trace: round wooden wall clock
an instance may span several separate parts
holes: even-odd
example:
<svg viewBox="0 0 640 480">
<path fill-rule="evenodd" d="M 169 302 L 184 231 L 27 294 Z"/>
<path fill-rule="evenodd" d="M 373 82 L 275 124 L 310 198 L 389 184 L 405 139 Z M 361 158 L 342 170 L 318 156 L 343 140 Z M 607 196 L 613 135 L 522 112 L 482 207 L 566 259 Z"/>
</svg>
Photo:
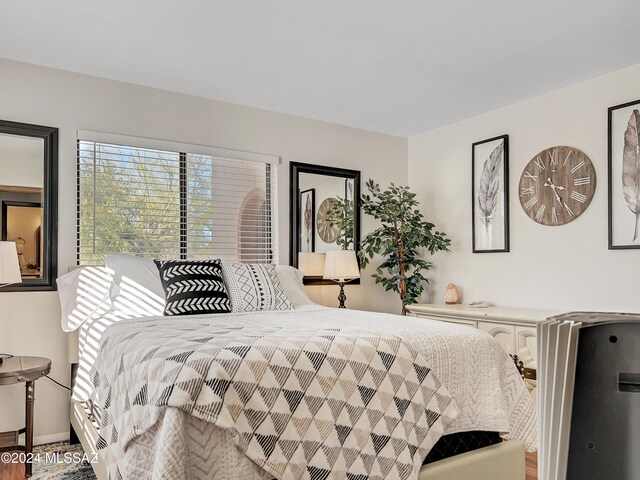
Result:
<svg viewBox="0 0 640 480">
<path fill-rule="evenodd" d="M 543 225 L 554 226 L 566 224 L 576 219 L 587 209 L 594 195 L 596 186 L 596 174 L 592 163 L 586 154 L 578 149 L 567 146 L 556 146 L 544 150 L 533 157 L 525 167 L 520 178 L 518 191 L 521 205 L 527 215 L 533 220 Z"/>
<path fill-rule="evenodd" d="M 327 198 L 321 203 L 317 213 L 316 224 L 319 237 L 326 243 L 334 243 L 337 239 L 341 229 L 327 220 L 327 215 L 333 204 L 336 200 L 335 198 Z"/>
</svg>

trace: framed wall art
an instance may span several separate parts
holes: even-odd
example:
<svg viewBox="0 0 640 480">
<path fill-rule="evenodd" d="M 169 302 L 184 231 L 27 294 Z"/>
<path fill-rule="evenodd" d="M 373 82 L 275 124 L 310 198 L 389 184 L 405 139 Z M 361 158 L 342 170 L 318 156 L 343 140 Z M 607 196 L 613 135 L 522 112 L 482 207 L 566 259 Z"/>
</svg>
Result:
<svg viewBox="0 0 640 480">
<path fill-rule="evenodd" d="M 611 107 L 608 110 L 608 224 L 609 249 L 640 249 L 640 100 Z"/>
<path fill-rule="evenodd" d="M 508 135 L 503 135 L 474 143 L 472 147 L 472 221 L 473 253 L 509 252 L 509 203 L 508 172 Z"/>
<path fill-rule="evenodd" d="M 311 188 L 300 193 L 300 217 L 299 221 L 300 229 L 300 252 L 311 253 L 315 251 L 315 189 Z"/>
<path fill-rule="evenodd" d="M 354 179 L 345 179 L 345 193 L 344 197 L 347 201 L 352 202 L 353 202 L 354 198 Z"/>
</svg>

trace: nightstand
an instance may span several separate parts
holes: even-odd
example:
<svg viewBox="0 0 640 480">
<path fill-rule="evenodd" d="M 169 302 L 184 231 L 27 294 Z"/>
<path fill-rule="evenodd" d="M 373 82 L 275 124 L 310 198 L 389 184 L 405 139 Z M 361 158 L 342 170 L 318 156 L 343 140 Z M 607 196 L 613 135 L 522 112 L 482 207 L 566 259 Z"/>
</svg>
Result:
<svg viewBox="0 0 640 480">
<path fill-rule="evenodd" d="M 48 374 L 51 368 L 51 362 L 48 358 L 25 356 L 6 358 L 0 367 L 0 386 L 10 385 L 24 382 L 26 387 L 25 406 L 25 427 L 16 431 L 0 433 L 0 452 L 5 452 L 18 450 L 26 452 L 28 460 L 32 453 L 33 445 L 33 409 L 35 398 L 34 393 L 36 380 Z M 32 463 L 28 461 L 25 464 L 25 477 L 32 477 Z M 25 433 L 25 445 L 18 445 L 18 438 L 21 433 Z"/>
</svg>

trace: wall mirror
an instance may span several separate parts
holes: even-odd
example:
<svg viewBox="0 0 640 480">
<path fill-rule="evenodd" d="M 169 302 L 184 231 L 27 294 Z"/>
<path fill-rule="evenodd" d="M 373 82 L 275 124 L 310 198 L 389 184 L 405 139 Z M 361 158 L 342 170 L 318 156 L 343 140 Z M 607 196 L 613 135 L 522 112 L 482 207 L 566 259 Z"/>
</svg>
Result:
<svg viewBox="0 0 640 480">
<path fill-rule="evenodd" d="M 1 240 L 15 242 L 17 250 L 22 282 L 4 287 L 0 291 L 21 291 L 56 290 L 55 279 L 57 275 L 57 172 L 58 150 L 58 128 L 48 127 L 0 120 L 0 212 Z"/>
<path fill-rule="evenodd" d="M 360 239 L 360 171 L 294 162 L 290 164 L 290 264 L 305 272 L 304 284 L 335 284 L 322 278 L 324 263 L 324 253 L 331 250 L 350 249 L 358 251 Z M 352 283 L 359 283 L 358 279 Z"/>
</svg>

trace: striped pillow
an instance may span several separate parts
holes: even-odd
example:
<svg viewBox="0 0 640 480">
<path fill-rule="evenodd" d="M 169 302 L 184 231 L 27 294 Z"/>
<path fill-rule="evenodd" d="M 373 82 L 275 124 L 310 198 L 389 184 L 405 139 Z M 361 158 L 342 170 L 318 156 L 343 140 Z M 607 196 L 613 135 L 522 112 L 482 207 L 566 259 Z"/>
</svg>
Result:
<svg viewBox="0 0 640 480">
<path fill-rule="evenodd" d="M 220 260 L 188 261 L 166 261 L 154 260 L 158 268 L 165 295 L 166 303 L 164 311 L 165 316 L 204 314 L 227 313 L 231 311 L 231 303 L 222 277 Z"/>
</svg>

